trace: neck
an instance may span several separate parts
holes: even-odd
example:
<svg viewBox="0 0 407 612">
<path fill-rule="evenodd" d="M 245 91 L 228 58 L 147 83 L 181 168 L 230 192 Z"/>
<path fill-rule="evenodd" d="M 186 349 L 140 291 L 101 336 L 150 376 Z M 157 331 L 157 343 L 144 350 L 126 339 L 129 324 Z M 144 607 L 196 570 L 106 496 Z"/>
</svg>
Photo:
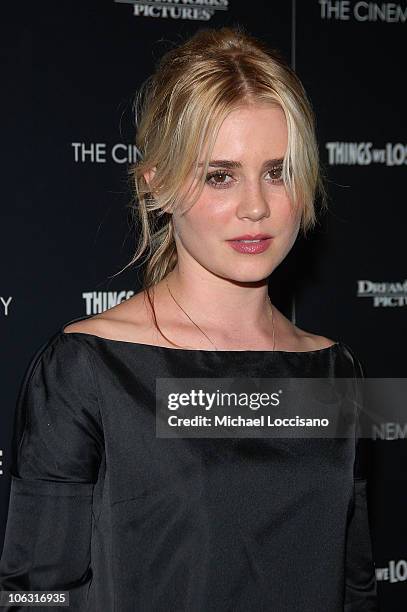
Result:
<svg viewBox="0 0 407 612">
<path fill-rule="evenodd" d="M 186 322 L 186 316 L 180 311 L 179 306 L 199 325 L 204 325 L 206 330 L 232 337 L 237 333 L 242 337 L 252 338 L 270 333 L 271 320 L 271 310 L 267 284 L 267 280 L 251 283 L 235 282 L 214 276 L 205 276 L 197 274 L 190 275 L 183 273 L 177 267 L 159 284 L 158 293 L 171 314 L 175 309 L 175 315 Z M 167 282 L 170 291 L 172 296 L 168 293 Z"/>
</svg>

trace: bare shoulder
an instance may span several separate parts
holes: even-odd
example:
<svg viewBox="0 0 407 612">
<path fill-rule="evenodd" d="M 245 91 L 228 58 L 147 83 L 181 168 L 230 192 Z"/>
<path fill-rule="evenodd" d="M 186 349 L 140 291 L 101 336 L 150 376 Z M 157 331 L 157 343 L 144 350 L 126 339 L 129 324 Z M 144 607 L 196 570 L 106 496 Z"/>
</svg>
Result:
<svg viewBox="0 0 407 612">
<path fill-rule="evenodd" d="M 297 339 L 298 343 L 301 348 L 299 350 L 307 351 L 311 351 L 324 349 L 336 344 L 336 341 L 328 337 L 311 333 L 312 332 L 305 331 L 295 326 Z"/>
<path fill-rule="evenodd" d="M 98 336 L 110 339 L 137 342 L 144 342 L 149 341 L 151 334 L 151 323 L 148 318 L 146 309 L 142 293 L 140 292 L 131 298 L 99 314 L 93 316 L 85 320 L 75 322 L 68 325 L 63 329 L 63 333 L 84 333 Z"/>
<path fill-rule="evenodd" d="M 281 334 L 281 342 L 288 350 L 297 351 L 312 351 L 327 348 L 337 343 L 336 341 L 326 336 L 314 334 L 300 328 L 291 322 L 281 311 L 277 311 Z"/>
<path fill-rule="evenodd" d="M 324 336 L 307 333 L 306 336 L 306 341 L 305 339 L 306 345 L 310 348 L 304 349 L 310 351 L 314 350 L 318 350 L 328 348 L 336 343 L 336 341 L 330 338 Z"/>
<path fill-rule="evenodd" d="M 336 341 L 330 338 L 320 335 L 313 334 L 309 332 L 303 332 L 296 335 L 292 342 L 287 342 L 288 350 L 296 351 L 301 352 L 306 352 L 319 350 L 331 347 L 332 345 L 336 344 Z"/>
</svg>

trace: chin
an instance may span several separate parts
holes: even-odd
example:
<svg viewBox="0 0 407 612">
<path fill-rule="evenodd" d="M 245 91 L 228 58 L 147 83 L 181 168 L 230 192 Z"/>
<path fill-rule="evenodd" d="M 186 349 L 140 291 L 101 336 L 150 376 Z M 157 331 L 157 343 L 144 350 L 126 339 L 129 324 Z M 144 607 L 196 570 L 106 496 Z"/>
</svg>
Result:
<svg viewBox="0 0 407 612">
<path fill-rule="evenodd" d="M 265 264 L 262 266 L 252 264 L 250 265 L 237 267 L 234 263 L 231 268 L 226 270 L 224 266 L 211 270 L 214 274 L 223 279 L 238 283 L 252 283 L 261 282 L 267 279 L 274 267 Z"/>
</svg>

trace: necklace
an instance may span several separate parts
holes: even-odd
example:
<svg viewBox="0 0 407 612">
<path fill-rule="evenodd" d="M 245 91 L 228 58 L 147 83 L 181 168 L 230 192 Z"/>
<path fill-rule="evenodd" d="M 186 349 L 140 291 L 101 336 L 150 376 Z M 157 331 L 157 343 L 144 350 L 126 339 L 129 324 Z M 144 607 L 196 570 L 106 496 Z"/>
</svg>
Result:
<svg viewBox="0 0 407 612">
<path fill-rule="evenodd" d="M 214 347 L 217 352 L 219 350 L 215 344 L 207 334 L 199 327 L 182 307 L 175 298 L 172 293 L 169 287 L 168 282 L 166 277 L 165 279 L 166 284 L 169 292 L 172 298 L 177 305 L 184 313 L 188 318 L 211 343 Z M 275 349 L 275 336 L 274 315 L 273 306 L 271 302 L 270 296 L 268 296 L 268 300 L 270 307 L 271 317 L 272 321 L 273 345 L 273 352 Z"/>
</svg>

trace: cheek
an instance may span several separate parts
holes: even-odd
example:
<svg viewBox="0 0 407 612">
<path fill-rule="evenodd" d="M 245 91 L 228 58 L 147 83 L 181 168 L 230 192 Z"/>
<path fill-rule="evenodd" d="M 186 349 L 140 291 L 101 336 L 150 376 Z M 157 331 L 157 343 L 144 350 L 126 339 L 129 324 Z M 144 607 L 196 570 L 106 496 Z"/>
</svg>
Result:
<svg viewBox="0 0 407 612">
<path fill-rule="evenodd" d="M 299 215 L 292 205 L 290 200 L 285 190 L 281 193 L 275 193 L 270 197 L 269 206 L 270 215 L 267 221 L 271 231 L 274 231 L 278 233 L 290 233 L 297 227 L 298 223 Z"/>
<path fill-rule="evenodd" d="M 239 215 L 236 206 L 235 198 L 227 194 L 205 193 L 199 199 L 184 215 L 174 218 L 174 223 L 177 233 L 184 243 L 192 244 L 194 240 L 199 239 L 211 240 L 211 238 L 217 238 L 221 235 L 226 236 L 230 228 L 236 229 L 236 222 L 239 222 Z M 287 236 L 287 240 L 298 233 L 301 218 L 300 211 L 295 211 L 285 190 L 281 191 L 274 190 L 266 195 L 269 212 L 268 218 L 264 217 L 261 221 L 262 225 L 270 231 L 282 236 Z"/>
<path fill-rule="evenodd" d="M 300 229 L 301 223 L 301 209 L 295 210 L 290 206 L 290 209 L 287 215 L 285 223 L 286 225 L 286 229 L 285 233 L 287 244 L 290 248 L 296 240 Z"/>
<path fill-rule="evenodd" d="M 179 235 L 190 241 L 192 237 L 196 238 L 201 236 L 206 239 L 211 239 L 210 231 L 224 229 L 228 220 L 234 215 L 234 209 L 230 202 L 224 199 L 206 195 L 198 200 L 182 217 L 175 218 L 174 222 L 178 230 Z"/>
</svg>

